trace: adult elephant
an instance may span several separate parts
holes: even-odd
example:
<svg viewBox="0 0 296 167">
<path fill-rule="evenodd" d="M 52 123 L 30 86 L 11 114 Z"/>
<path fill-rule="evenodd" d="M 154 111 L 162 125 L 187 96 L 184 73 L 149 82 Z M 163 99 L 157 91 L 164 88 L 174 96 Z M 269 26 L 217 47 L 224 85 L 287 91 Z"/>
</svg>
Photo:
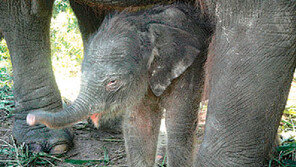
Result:
<svg viewBox="0 0 296 167">
<path fill-rule="evenodd" d="M 296 17 L 296 2 L 283 0 L 275 1 L 224 1 L 214 2 L 209 0 L 197 2 L 204 14 L 210 17 L 215 25 L 214 37 L 212 42 L 215 56 L 212 60 L 209 103 L 204 140 L 196 155 L 196 166 L 264 166 L 274 141 L 282 113 L 285 105 L 296 64 L 296 29 L 295 25 Z M 16 117 L 14 133 L 18 141 L 36 141 L 38 133 L 43 132 L 41 142 L 47 141 L 54 152 L 62 150 L 66 147 L 70 136 L 65 130 L 53 131 L 46 130 L 43 126 L 31 128 L 25 124 L 25 115 L 30 111 L 42 108 L 50 112 L 55 112 L 61 110 L 61 100 L 55 83 L 50 64 L 49 31 L 49 25 L 53 1 L 17 1 L 8 0 L 0 2 L 1 27 L 8 44 L 12 58 L 14 77 L 16 104 L 20 114 Z M 106 6 L 101 0 L 79 2 L 71 1 L 71 5 L 78 19 L 84 43 L 88 40 L 89 36 L 98 28 L 105 14 L 115 6 L 124 7 L 134 3 L 146 5 L 154 1 L 106 1 Z M 95 10 L 88 5 L 99 6 L 101 10 Z"/>
</svg>

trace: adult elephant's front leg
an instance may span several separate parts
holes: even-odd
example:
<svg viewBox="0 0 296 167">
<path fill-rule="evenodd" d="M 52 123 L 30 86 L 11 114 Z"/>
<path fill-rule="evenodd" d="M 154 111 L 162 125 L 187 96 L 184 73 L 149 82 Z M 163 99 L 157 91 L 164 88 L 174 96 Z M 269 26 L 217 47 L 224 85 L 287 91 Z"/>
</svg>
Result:
<svg viewBox="0 0 296 167">
<path fill-rule="evenodd" d="M 157 146 L 157 142 L 160 124 L 161 116 L 162 114 L 160 110 L 157 98 L 153 95 L 151 91 L 150 91 L 139 104 L 133 107 L 126 113 L 123 126 L 123 129 L 128 161 L 128 165 L 131 167 L 150 167 L 154 166 Z"/>
<path fill-rule="evenodd" d="M 66 130 L 48 130 L 45 126 L 29 127 L 26 123 L 26 116 L 28 112 L 39 109 L 43 109 L 50 112 L 61 110 L 62 106 L 61 99 L 54 77 L 51 65 L 51 58 L 49 33 L 52 5 L 53 7 L 53 0 L 27 1 L 29 0 L 7 0 L 0 2 L 0 22 L 5 24 L 0 25 L 8 45 L 12 61 L 14 81 L 14 90 L 16 110 L 17 112 L 14 123 L 13 134 L 18 143 L 31 143 L 32 149 L 35 151 L 47 151 L 53 153 L 62 153 L 66 151 L 71 144 L 72 140 L 71 134 Z"/>
<path fill-rule="evenodd" d="M 213 61 L 214 65 L 212 71 L 211 91 L 209 99 L 208 113 L 204 140 L 198 154 L 196 166 L 215 166 L 219 167 L 228 166 L 265 166 L 276 135 L 281 116 L 285 105 L 296 64 L 295 45 L 296 37 L 295 18 L 296 20 L 295 8 L 296 2 L 281 0 L 283 1 L 262 1 L 259 5 L 249 1 L 244 4 L 237 4 L 230 2 L 226 4 L 217 3 L 216 11 L 217 23 L 215 45 L 215 57 Z"/>
</svg>

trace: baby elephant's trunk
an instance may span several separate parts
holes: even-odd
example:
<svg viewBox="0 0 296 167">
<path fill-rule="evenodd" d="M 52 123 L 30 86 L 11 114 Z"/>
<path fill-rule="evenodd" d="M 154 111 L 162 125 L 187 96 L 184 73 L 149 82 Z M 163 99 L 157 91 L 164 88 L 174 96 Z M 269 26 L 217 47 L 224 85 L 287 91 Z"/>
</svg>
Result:
<svg viewBox="0 0 296 167">
<path fill-rule="evenodd" d="M 50 128 L 58 129 L 67 126 L 71 125 L 86 118 L 90 116 L 91 108 L 81 100 L 80 99 L 76 99 L 74 103 L 61 111 L 53 113 L 40 110 L 32 112 L 30 112 L 27 116 L 27 123 L 32 126 L 33 125 L 40 124 L 40 123 L 45 125 Z"/>
</svg>

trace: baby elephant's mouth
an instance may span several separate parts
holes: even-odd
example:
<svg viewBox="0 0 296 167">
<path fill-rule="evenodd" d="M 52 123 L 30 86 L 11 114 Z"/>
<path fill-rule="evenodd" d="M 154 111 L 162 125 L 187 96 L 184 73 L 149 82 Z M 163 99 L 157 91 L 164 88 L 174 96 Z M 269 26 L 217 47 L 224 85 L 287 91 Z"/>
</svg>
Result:
<svg viewBox="0 0 296 167">
<path fill-rule="evenodd" d="M 90 118 L 92 121 L 95 127 L 98 128 L 99 126 L 99 121 L 102 115 L 101 113 L 96 113 L 92 115 L 91 114 Z"/>
</svg>

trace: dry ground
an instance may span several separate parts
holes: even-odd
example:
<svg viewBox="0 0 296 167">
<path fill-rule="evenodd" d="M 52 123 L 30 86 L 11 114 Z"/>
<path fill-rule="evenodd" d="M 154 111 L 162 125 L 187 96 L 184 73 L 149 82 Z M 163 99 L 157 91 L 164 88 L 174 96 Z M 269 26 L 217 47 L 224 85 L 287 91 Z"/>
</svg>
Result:
<svg viewBox="0 0 296 167">
<path fill-rule="evenodd" d="M 118 134 L 99 130 L 96 129 L 86 122 L 82 122 L 72 127 L 73 131 L 75 135 L 74 141 L 75 147 L 70 151 L 63 157 L 61 159 L 91 160 L 102 160 L 106 159 L 106 154 L 110 160 L 108 164 L 101 163 L 96 165 L 74 165 L 69 163 L 59 162 L 58 161 L 57 166 L 126 166 L 126 155 L 124 147 L 124 142 L 122 134 Z M 6 142 L 13 143 L 11 139 L 12 117 L 8 118 L 4 110 L 0 111 L 0 145 L 4 145 Z M 292 83 L 291 93 L 289 97 L 288 105 L 291 106 L 296 105 L 296 81 Z M 4 160 L 8 158 L 0 152 L 0 160 Z M 165 145 L 164 139 L 165 135 L 163 133 L 160 142 Z M 204 120 L 205 114 L 200 115 Z"/>
</svg>

